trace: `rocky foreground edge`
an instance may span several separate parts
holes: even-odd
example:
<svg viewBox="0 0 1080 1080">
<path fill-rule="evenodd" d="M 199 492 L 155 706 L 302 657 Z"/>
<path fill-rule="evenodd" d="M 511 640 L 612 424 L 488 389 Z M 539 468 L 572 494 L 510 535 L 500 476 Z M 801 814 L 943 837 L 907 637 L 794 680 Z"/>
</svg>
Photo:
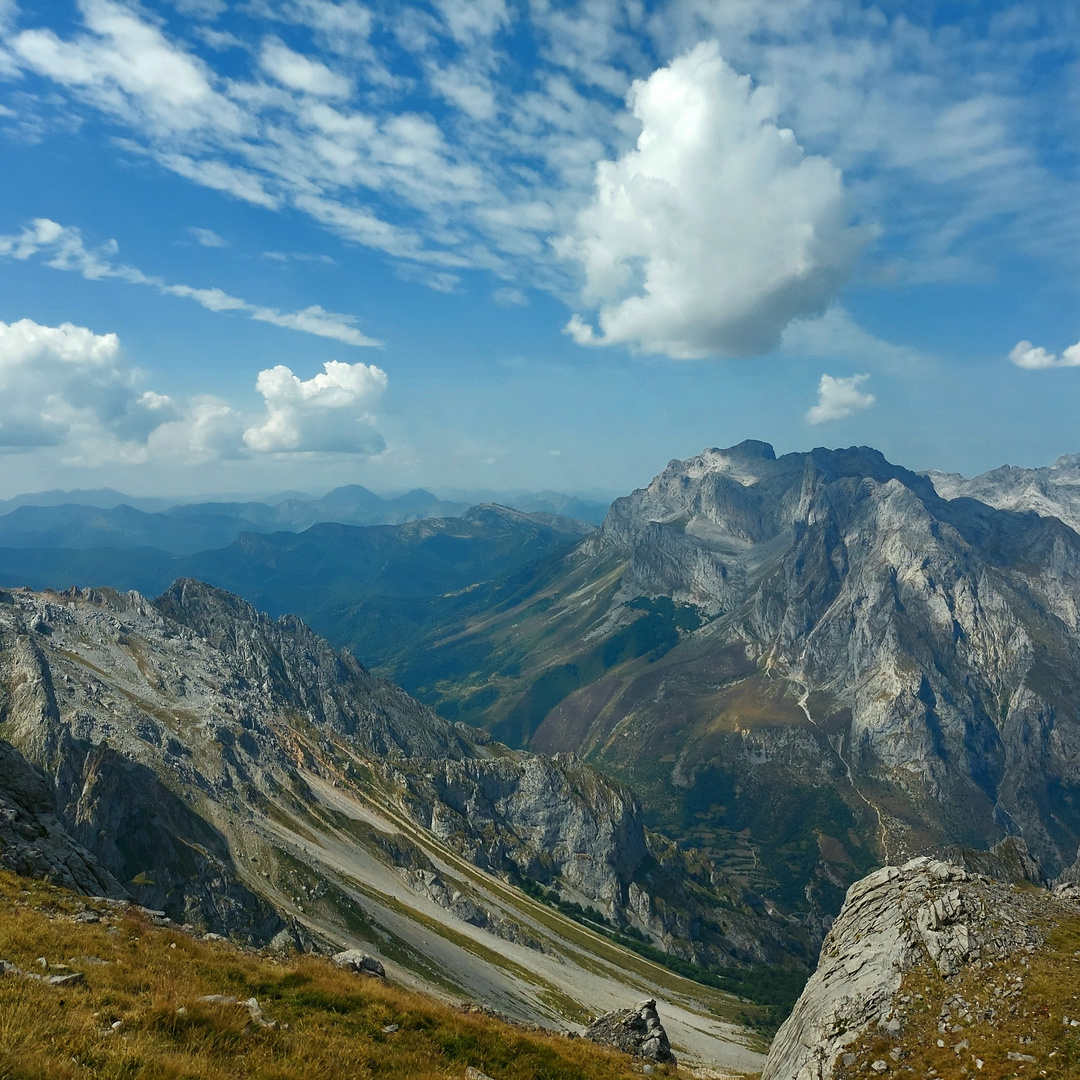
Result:
<svg viewBox="0 0 1080 1080">
<path fill-rule="evenodd" d="M 905 1044 L 906 1012 L 900 986 L 906 974 L 919 965 L 948 981 L 965 969 L 988 973 L 1003 961 L 1033 955 L 1046 943 L 1047 930 L 1059 917 L 1080 915 L 1080 887 L 1063 883 L 1052 891 L 1031 886 L 1018 888 L 947 862 L 920 856 L 899 867 L 885 866 L 850 887 L 842 910 L 826 937 L 817 969 L 771 1045 L 761 1080 L 830 1080 L 840 1067 L 865 1066 L 880 1074 L 891 1070 L 910 1050 Z M 859 1063 L 854 1052 L 872 1039 L 893 1044 L 880 1061 Z"/>
</svg>

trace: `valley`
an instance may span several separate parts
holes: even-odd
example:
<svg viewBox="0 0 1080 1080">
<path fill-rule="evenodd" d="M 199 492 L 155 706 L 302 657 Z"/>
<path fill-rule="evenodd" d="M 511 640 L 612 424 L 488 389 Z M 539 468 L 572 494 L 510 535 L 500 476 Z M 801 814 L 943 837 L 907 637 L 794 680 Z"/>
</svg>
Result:
<svg viewBox="0 0 1080 1080">
<path fill-rule="evenodd" d="M 656 997 L 679 1057 L 751 1071 L 761 1067 L 764 1039 L 789 1010 L 853 884 L 879 868 L 926 854 L 970 861 L 1007 838 L 1021 842 L 1024 881 L 1074 876 L 1080 833 L 1080 625 L 1080 537 L 1071 526 L 1072 458 L 1033 476 L 1003 469 L 973 481 L 907 471 L 867 447 L 776 456 L 768 444 L 751 442 L 673 462 L 647 486 L 615 502 L 600 527 L 556 515 L 483 504 L 453 516 L 370 526 L 322 522 L 298 532 L 242 533 L 226 546 L 177 555 L 163 548 L 33 547 L 0 549 L 0 736 L 10 744 L 11 776 L 38 769 L 48 781 L 32 812 L 39 847 L 13 847 L 25 872 L 78 864 L 68 885 L 123 896 L 256 945 L 285 937 L 304 950 L 364 945 L 404 984 L 453 999 L 476 999 L 529 1024 L 574 1025 L 636 997 Z"/>
</svg>

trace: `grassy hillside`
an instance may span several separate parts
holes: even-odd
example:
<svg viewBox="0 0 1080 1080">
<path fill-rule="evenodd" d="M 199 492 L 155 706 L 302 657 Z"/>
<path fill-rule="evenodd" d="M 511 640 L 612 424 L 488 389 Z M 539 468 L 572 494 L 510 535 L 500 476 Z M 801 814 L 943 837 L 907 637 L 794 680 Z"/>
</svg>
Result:
<svg viewBox="0 0 1080 1080">
<path fill-rule="evenodd" d="M 1080 1075 L 1080 1028 L 1075 1019 L 1080 1010 L 1077 980 L 1080 972 L 1080 918 L 1064 917 L 1049 925 L 1046 944 L 1029 956 L 1018 955 L 1001 962 L 966 968 L 953 978 L 943 979 L 930 964 L 920 964 L 905 976 L 899 996 L 904 1024 L 899 1056 L 893 1057 L 895 1043 L 876 1028 L 852 1043 L 835 1068 L 835 1080 L 848 1080 L 878 1074 L 873 1062 L 885 1061 L 887 1077 L 899 1075 L 951 1077 L 977 1076 L 982 1080 L 1018 1080 L 1029 1075 L 1055 1080 L 1071 1080 Z"/>
<path fill-rule="evenodd" d="M 110 908 L 47 885 L 0 871 L 0 957 L 24 971 L 45 972 L 38 958 L 85 973 L 82 985 L 56 987 L 12 973 L 0 975 L 0 1077 L 32 1080 L 76 1077 L 189 1080 L 309 1080 L 314 1077 L 356 1078 L 377 1076 L 386 1080 L 464 1077 L 470 1067 L 499 1080 L 618 1080 L 639 1074 L 630 1059 L 587 1042 L 515 1027 L 480 1013 L 472 1013 L 383 982 L 340 971 L 324 959 L 312 956 L 274 957 L 245 952 L 229 944 L 199 940 L 172 927 L 157 927 L 137 909 Z M 276 1029 L 256 1025 L 243 1003 L 253 996 Z M 208 994 L 235 997 L 240 1004 L 199 1001 Z M 76 922 L 74 917 L 85 910 L 101 919 L 97 922 Z"/>
</svg>

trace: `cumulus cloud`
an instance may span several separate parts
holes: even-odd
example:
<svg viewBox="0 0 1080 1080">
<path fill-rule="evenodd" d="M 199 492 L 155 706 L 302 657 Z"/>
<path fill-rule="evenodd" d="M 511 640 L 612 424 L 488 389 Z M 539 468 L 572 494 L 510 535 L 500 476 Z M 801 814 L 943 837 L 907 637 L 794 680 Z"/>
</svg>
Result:
<svg viewBox="0 0 1080 1080">
<path fill-rule="evenodd" d="M 781 113 L 805 145 L 844 169 L 863 217 L 880 217 L 889 228 L 888 273 L 911 280 L 957 280 L 1022 252 L 1069 261 L 1080 232 L 1076 177 L 1039 150 L 1060 141 L 1061 110 L 1045 108 L 1046 80 L 1030 77 L 1037 58 L 1075 36 L 1071 4 L 1021 5 L 987 19 L 936 19 L 885 5 L 779 0 L 561 3 L 490 0 L 411 0 L 391 5 L 348 0 L 254 0 L 228 5 L 230 33 L 129 0 L 78 0 L 76 19 L 51 20 L 51 4 L 24 4 L 21 27 L 53 21 L 53 30 L 4 27 L 0 73 L 33 72 L 51 81 L 49 124 L 96 110 L 126 135 L 111 144 L 142 154 L 190 181 L 274 211 L 298 210 L 349 239 L 403 260 L 480 268 L 566 297 L 570 264 L 555 265 L 547 239 L 574 232 L 575 215 L 590 199 L 597 160 L 616 166 L 639 125 L 618 103 L 635 77 L 655 88 L 654 68 L 710 36 L 722 42 L 726 61 L 777 92 Z M 331 74 L 275 76 L 261 65 L 263 35 L 282 27 L 281 37 Z M 627 293 L 595 301 L 614 307 L 645 288 L 632 278 L 661 263 L 649 243 L 629 244 Z M 335 74 L 354 78 L 348 99 L 287 90 L 288 81 L 336 90 Z M 672 335 L 692 352 L 715 351 L 715 334 Z M 739 124 L 730 125 L 733 171 L 748 159 Z M 182 11 L 212 13 L 223 0 L 170 0 Z M 594 318 L 575 323 L 584 340 L 604 340 L 607 329 Z M 759 126 L 763 143 L 782 130 L 773 107 Z M 16 15 L 14 0 L 0 0 L 0 18 Z M 34 109 L 25 99 L 19 102 L 20 126 Z M 234 53 L 216 58 L 201 43 Z M 546 206 L 544 221 L 528 211 Z M 1065 77 L 1051 65 L 1049 81 Z"/>
<path fill-rule="evenodd" d="M 303 381 L 282 364 L 260 372 L 255 386 L 265 400 L 266 412 L 261 422 L 243 432 L 244 443 L 253 450 L 261 452 L 326 452 L 364 454 L 379 453 L 386 445 L 374 426 L 370 410 L 380 398 L 388 382 L 385 372 L 375 366 L 328 361 L 322 373 Z"/>
<path fill-rule="evenodd" d="M 152 459 L 165 459 L 193 465 L 242 456 L 244 448 L 241 439 L 243 423 L 239 413 L 226 403 L 216 398 L 207 396 L 195 398 L 177 418 L 163 422 L 148 435 L 146 447 L 147 456 Z"/>
<path fill-rule="evenodd" d="M 755 86 L 725 63 L 715 42 L 705 42 L 632 86 L 627 101 L 642 129 L 635 148 L 616 160 L 598 163 L 592 201 L 578 216 L 577 231 L 557 242 L 560 253 L 581 263 L 585 277 L 583 300 L 599 307 L 599 332 L 576 315 L 566 329 L 581 344 L 627 344 L 678 358 L 758 355 L 776 348 L 789 321 L 822 312 L 845 281 L 869 233 L 850 224 L 849 202 L 839 169 L 825 158 L 805 154 L 792 132 L 777 125 L 778 99 L 769 87 Z"/>
<path fill-rule="evenodd" d="M 89 329 L 65 323 L 57 327 L 42 326 L 26 318 L 10 324 L 0 322 L 0 449 L 8 452 L 62 446 L 77 454 L 132 460 L 138 457 L 147 434 L 162 422 L 178 415 L 169 398 L 139 391 L 134 375 L 122 358 L 119 340 L 115 334 L 96 334 Z"/>
<path fill-rule="evenodd" d="M 263 369 L 255 384 L 264 401 L 264 415 L 247 419 L 228 402 L 204 394 L 183 402 L 141 386 L 142 376 L 125 361 L 117 334 L 102 334 L 68 323 L 53 328 L 24 319 L 9 325 L 0 321 L 0 453 L 55 450 L 65 463 L 91 466 L 112 462 L 140 464 L 150 461 L 169 461 L 191 465 L 264 453 L 324 451 L 334 453 L 379 454 L 386 447 L 371 415 L 388 382 L 385 372 L 374 366 L 329 361 L 321 373 L 303 382 L 285 366 Z"/>
<path fill-rule="evenodd" d="M 1065 349 L 1060 357 L 1040 346 L 1034 346 L 1032 342 L 1024 340 L 1018 343 L 1009 354 L 1009 360 L 1018 367 L 1031 370 L 1080 366 L 1080 342 Z"/>
<path fill-rule="evenodd" d="M 868 379 L 868 374 L 858 374 L 845 378 L 836 378 L 824 373 L 820 379 L 818 389 L 818 402 L 807 411 L 806 419 L 810 424 L 815 425 L 845 418 L 874 404 L 876 399 L 873 395 L 861 392 L 858 388 Z"/>
<path fill-rule="evenodd" d="M 291 313 L 251 303 L 217 288 L 201 288 L 183 284 L 170 283 L 159 277 L 147 274 L 135 267 L 114 261 L 118 248 L 114 240 L 108 242 L 95 251 L 87 247 L 78 228 L 63 226 L 49 219 L 36 219 L 18 235 L 0 236 L 0 256 L 23 260 L 42 255 L 50 267 L 78 273 L 88 280 L 116 279 L 135 285 L 149 286 L 162 294 L 191 300 L 214 312 L 238 312 L 254 320 L 334 340 L 355 346 L 379 346 L 380 342 L 365 335 L 356 327 L 357 317 L 333 312 L 316 305 Z"/>
</svg>

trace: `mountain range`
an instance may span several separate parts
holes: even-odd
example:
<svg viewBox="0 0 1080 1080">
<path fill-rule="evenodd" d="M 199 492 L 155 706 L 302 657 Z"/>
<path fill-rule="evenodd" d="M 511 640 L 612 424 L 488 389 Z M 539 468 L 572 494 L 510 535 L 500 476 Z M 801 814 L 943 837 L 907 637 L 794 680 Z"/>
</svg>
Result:
<svg viewBox="0 0 1080 1080">
<path fill-rule="evenodd" d="M 769 445 L 751 442 L 672 463 L 649 486 L 615 502 L 603 526 L 567 552 L 474 590 L 468 607 L 434 597 L 419 635 L 385 649 L 382 670 L 443 712 L 484 727 L 511 745 L 549 752 L 574 751 L 641 793 L 649 823 L 729 866 L 751 859 L 748 881 L 792 914 L 826 926 L 849 883 L 873 865 L 958 842 L 984 848 L 1008 835 L 1022 835 L 1048 877 L 1073 863 L 1080 842 L 1077 607 L 1080 536 L 1059 518 L 1027 509 L 1001 509 L 965 495 L 943 498 L 930 478 L 893 465 L 868 447 L 775 456 Z"/>
<path fill-rule="evenodd" d="M 244 533 L 301 532 L 321 522 L 361 526 L 397 524 L 435 518 L 458 517 L 478 502 L 455 502 L 442 500 L 421 488 L 392 498 L 380 496 L 359 485 L 346 485 L 319 498 L 290 496 L 268 501 L 221 501 L 172 503 L 162 499 L 133 499 L 111 490 L 47 492 L 0 502 L 0 547 L 27 549 L 122 549 L 151 548 L 168 555 L 181 556 L 228 545 Z M 549 491 L 535 494 L 521 493 L 510 505 L 526 512 L 546 513 L 600 523 L 607 506 Z"/>
<path fill-rule="evenodd" d="M 852 883 L 881 864 L 1017 839 L 1037 881 L 1073 874 L 1080 836 L 1080 539 L 1079 460 L 1065 457 L 1046 470 L 999 469 L 974 479 L 906 470 L 866 447 L 777 455 L 768 444 L 751 441 L 671 462 L 648 486 L 614 502 L 599 528 L 561 516 L 485 505 L 447 517 L 365 526 L 320 521 L 301 531 L 244 531 L 222 547 L 178 555 L 162 547 L 3 547 L 0 583 L 54 589 L 84 583 L 163 594 L 156 602 L 110 592 L 10 593 L 20 640 L 32 641 L 71 695 L 44 729 L 69 727 L 82 749 L 56 754 L 55 737 L 13 727 L 5 704 L 1 734 L 51 781 L 59 827 L 125 889 L 212 921 L 212 894 L 234 898 L 223 928 L 264 935 L 303 901 L 264 886 L 237 829 L 254 814 L 317 879 L 341 837 L 323 819 L 338 781 L 389 831 L 405 829 L 424 858 L 367 836 L 366 856 L 411 874 L 410 891 L 501 940 L 537 938 L 536 905 L 647 956 L 728 988 L 755 970 L 758 1001 L 776 1000 L 774 968 L 805 973 Z M 100 847 L 101 817 L 81 830 L 86 777 L 103 775 L 84 747 L 105 743 L 139 766 L 165 812 L 161 833 L 141 837 L 144 868 Z M 174 831 L 210 860 L 193 878 L 215 883 L 192 895 L 150 857 Z M 152 786 L 190 793 L 208 833 Z M 500 1005 L 527 1016 L 520 985 L 499 985 Z M 161 515 L 179 530 L 207 521 L 199 507 Z M 396 947 L 415 949 L 417 920 L 393 923 Z M 8 687 L 47 684 L 40 667 L 8 674 Z M 307 932 L 340 934 L 340 916 L 324 913 Z M 153 718 L 157 737 L 138 735 L 138 716 Z M 428 979 L 431 955 L 410 969 Z M 242 716 L 271 718 L 249 731 Z M 203 688 L 186 686 L 193 663 Z M 554 806 L 576 808 L 565 822 Z"/>
</svg>

